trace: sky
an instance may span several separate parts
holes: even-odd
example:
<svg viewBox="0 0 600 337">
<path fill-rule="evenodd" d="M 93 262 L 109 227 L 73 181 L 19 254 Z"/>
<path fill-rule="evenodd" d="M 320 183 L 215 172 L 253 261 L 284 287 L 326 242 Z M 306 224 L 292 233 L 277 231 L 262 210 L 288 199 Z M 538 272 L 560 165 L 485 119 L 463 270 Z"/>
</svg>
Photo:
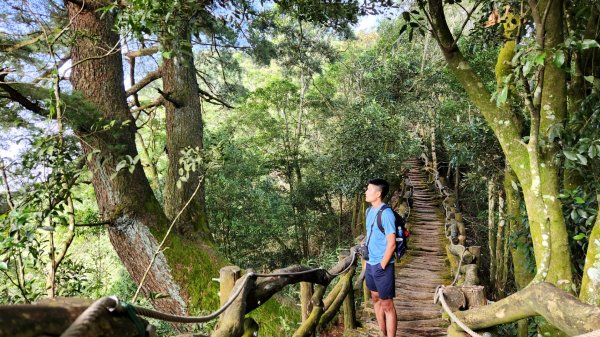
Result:
<svg viewBox="0 0 600 337">
<path fill-rule="evenodd" d="M 381 15 L 368 15 L 366 16 L 360 17 L 360 18 L 357 24 L 354 28 L 354 30 L 357 34 L 358 32 L 365 33 L 369 33 L 375 31 L 377 27 L 379 22 L 384 17 Z"/>
</svg>

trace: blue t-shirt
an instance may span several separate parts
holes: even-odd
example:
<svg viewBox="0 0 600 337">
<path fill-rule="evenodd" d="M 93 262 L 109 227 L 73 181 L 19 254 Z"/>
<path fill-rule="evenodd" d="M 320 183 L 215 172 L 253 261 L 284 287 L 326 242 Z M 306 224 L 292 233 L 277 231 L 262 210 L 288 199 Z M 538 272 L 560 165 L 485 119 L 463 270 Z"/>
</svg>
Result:
<svg viewBox="0 0 600 337">
<path fill-rule="evenodd" d="M 382 261 L 387 245 L 387 241 L 386 236 L 390 234 L 395 234 L 395 218 L 391 208 L 384 210 L 381 216 L 382 224 L 386 235 L 382 233 L 377 224 L 376 216 L 378 212 L 385 204 L 383 203 L 377 208 L 372 207 L 368 208 L 366 214 L 366 227 L 367 239 L 369 243 L 368 247 L 369 253 L 369 260 L 366 262 L 372 265 L 378 264 Z M 393 255 L 389 263 L 394 263 Z M 371 230 L 371 226 L 373 226 L 372 232 Z M 369 241 L 369 233 L 371 237 Z"/>
</svg>

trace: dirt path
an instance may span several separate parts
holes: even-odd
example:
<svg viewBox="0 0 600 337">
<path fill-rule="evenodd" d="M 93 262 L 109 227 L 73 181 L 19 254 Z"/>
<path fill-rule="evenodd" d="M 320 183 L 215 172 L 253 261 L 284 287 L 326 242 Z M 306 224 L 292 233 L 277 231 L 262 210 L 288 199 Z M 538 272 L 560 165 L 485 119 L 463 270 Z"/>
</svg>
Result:
<svg viewBox="0 0 600 337">
<path fill-rule="evenodd" d="M 398 322 L 397 337 L 415 337 L 446 336 L 447 322 L 441 319 L 441 308 L 433 302 L 434 292 L 437 286 L 449 283 L 449 269 L 445 262 L 444 238 L 443 234 L 444 218 L 434 193 L 427 184 L 427 174 L 421 170 L 419 162 L 415 160 L 409 162 L 413 167 L 408 173 L 414 187 L 414 203 L 409 219 L 409 230 L 411 234 L 409 243 L 408 252 L 396 266 L 396 297 L 394 301 L 396 307 Z M 343 336 L 352 337 L 378 337 L 378 331 L 372 310 L 368 310 L 363 322 L 365 328 L 348 332 Z"/>
</svg>

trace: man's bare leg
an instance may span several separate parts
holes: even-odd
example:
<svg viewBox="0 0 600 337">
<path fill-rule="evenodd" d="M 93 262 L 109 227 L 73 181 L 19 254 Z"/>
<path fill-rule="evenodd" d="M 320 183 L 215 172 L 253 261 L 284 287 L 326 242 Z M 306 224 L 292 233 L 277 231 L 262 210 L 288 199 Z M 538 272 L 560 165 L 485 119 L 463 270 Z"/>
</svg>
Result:
<svg viewBox="0 0 600 337">
<path fill-rule="evenodd" d="M 382 301 L 379 297 L 379 293 L 371 290 L 371 294 L 374 307 L 375 314 L 381 334 L 383 334 L 383 336 L 386 336 L 386 328 L 385 315 L 384 310 L 382 306 Z"/>
<path fill-rule="evenodd" d="M 396 313 L 395 306 L 392 299 L 380 299 L 379 301 L 382 312 L 383 311 L 385 318 L 385 331 L 387 332 L 386 337 L 396 337 L 397 322 L 397 318 Z"/>
</svg>

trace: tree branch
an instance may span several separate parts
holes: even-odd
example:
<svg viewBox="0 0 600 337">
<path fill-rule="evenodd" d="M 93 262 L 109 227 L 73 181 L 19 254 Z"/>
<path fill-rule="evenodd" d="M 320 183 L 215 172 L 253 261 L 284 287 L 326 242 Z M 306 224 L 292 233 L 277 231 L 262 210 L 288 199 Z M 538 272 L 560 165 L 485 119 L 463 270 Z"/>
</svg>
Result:
<svg viewBox="0 0 600 337">
<path fill-rule="evenodd" d="M 36 43 L 44 37 L 43 33 L 36 36 L 27 40 L 21 41 L 13 45 L 0 45 L 0 52 L 10 53 L 11 52 L 16 50 Z"/>
<path fill-rule="evenodd" d="M 162 96 L 157 99 L 145 105 L 137 106 L 133 107 L 131 110 L 132 113 L 141 111 L 155 107 L 159 106 L 163 104 L 163 98 Z"/>
<path fill-rule="evenodd" d="M 160 46 L 154 46 L 146 48 L 135 51 L 132 51 L 125 54 L 126 57 L 130 58 L 134 58 L 139 57 L 152 55 L 156 53 L 160 50 Z"/>
<path fill-rule="evenodd" d="M 458 42 L 458 41 L 462 35 L 465 28 L 471 17 L 477 8 L 482 2 L 483 1 L 477 1 L 474 5 L 471 11 L 466 11 L 466 9 L 465 8 L 461 6 L 466 13 L 467 13 L 467 17 L 463 23 L 461 28 L 458 34 L 454 40 L 454 45 L 455 47 Z"/>
<path fill-rule="evenodd" d="M 32 101 L 15 89 L 5 82 L 6 73 L 0 73 L 0 89 L 4 90 L 12 101 L 16 102 L 26 109 L 38 114 L 43 115 L 47 114 L 46 110 L 41 106 L 39 102 L 35 101 Z"/>
<path fill-rule="evenodd" d="M 571 336 L 580 334 L 600 329 L 600 308 L 582 302 L 570 294 L 548 283 L 543 282 L 531 285 L 516 293 L 492 304 L 471 310 L 455 312 L 456 316 L 469 327 L 476 330 L 519 320 L 523 318 L 541 315 L 551 324 Z"/>
<path fill-rule="evenodd" d="M 512 160 L 511 165 L 521 180 L 528 172 L 528 167 L 520 168 L 515 161 L 524 158 L 528 158 L 525 145 L 521 143 L 518 117 L 505 105 L 499 107 L 490 101 L 491 95 L 480 78 L 470 66 L 468 60 L 466 60 L 457 46 L 446 21 L 442 0 L 428 0 L 429 10 L 434 35 L 450 69 L 466 91 L 470 99 L 479 109 L 496 136 L 505 154 Z"/>
<path fill-rule="evenodd" d="M 154 71 L 149 73 L 141 80 L 133 85 L 127 90 L 126 91 L 126 96 L 128 97 L 135 94 L 141 90 L 146 86 L 155 80 L 161 78 L 162 76 L 162 67 Z"/>
<path fill-rule="evenodd" d="M 103 222 L 91 223 L 86 223 L 82 224 L 76 223 L 75 226 L 78 227 L 95 227 L 100 226 L 109 225 L 113 223 L 113 221 L 101 221 Z"/>
<path fill-rule="evenodd" d="M 207 103 L 215 104 L 224 106 L 230 109 L 234 109 L 235 107 L 226 102 L 211 94 L 205 91 L 200 88 L 198 88 L 199 92 L 204 99 L 205 99 Z"/>
</svg>

